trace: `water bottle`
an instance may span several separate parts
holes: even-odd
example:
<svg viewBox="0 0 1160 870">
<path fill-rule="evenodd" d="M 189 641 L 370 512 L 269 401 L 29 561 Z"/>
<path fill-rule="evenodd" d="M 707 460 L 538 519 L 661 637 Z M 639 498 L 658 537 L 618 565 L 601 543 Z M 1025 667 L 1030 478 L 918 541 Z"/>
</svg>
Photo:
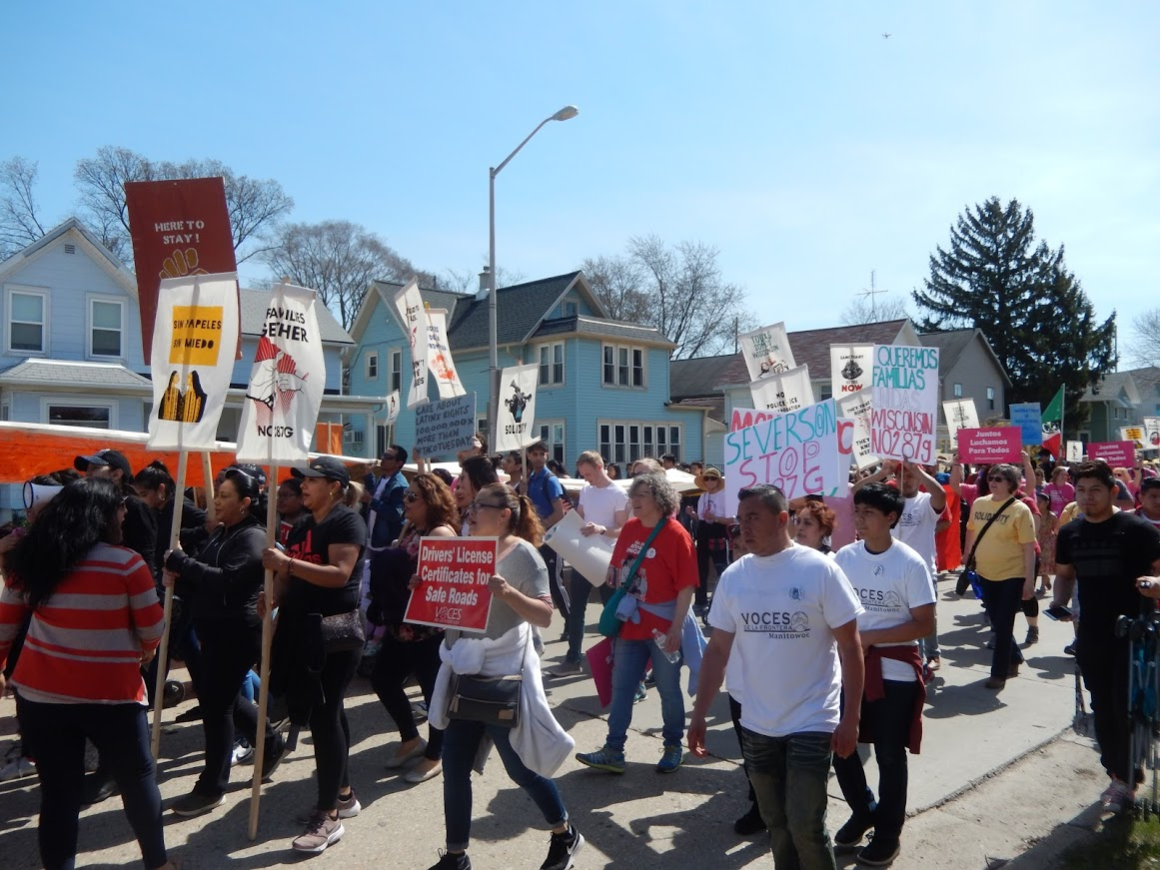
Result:
<svg viewBox="0 0 1160 870">
<path fill-rule="evenodd" d="M 665 647 L 667 639 L 665 634 L 654 628 L 652 632 L 654 640 L 657 646 L 670 663 L 677 663 L 680 659 L 680 651 L 670 652 L 665 651 Z"/>
</svg>

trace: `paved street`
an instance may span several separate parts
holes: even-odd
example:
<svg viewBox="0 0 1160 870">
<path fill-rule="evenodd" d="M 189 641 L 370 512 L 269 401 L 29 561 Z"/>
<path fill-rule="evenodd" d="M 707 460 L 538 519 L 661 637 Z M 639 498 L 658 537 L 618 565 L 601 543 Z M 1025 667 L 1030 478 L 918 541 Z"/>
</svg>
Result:
<svg viewBox="0 0 1160 870">
<path fill-rule="evenodd" d="M 955 598 L 951 581 L 941 583 L 939 613 L 944 661 L 928 700 L 923 753 L 911 759 L 909 808 L 912 814 L 895 867 L 977 870 L 990 858 L 1012 858 L 1063 825 L 1054 841 L 1081 836 L 1104 781 L 1089 742 L 1060 736 L 1070 725 L 1073 706 L 1073 660 L 1062 652 L 1072 628 L 1042 619 L 1042 641 L 1026 651 L 1030 665 L 999 694 L 983 689 L 990 653 L 982 648 L 988 637 L 977 601 Z M 661 752 L 659 701 L 654 690 L 635 710 L 628 745 L 629 771 L 622 777 L 596 773 L 569 761 L 556 777 L 575 823 L 589 841 L 577 862 L 579 868 L 707 867 L 720 868 L 773 867 L 764 839 L 742 840 L 732 832 L 732 821 L 745 810 L 745 782 L 723 695 L 715 706 L 709 741 L 713 759 L 691 762 L 674 775 L 662 777 L 652 770 Z M 398 738 L 365 680 L 357 680 L 348 705 L 353 733 L 352 776 L 364 813 L 346 823 L 346 838 L 313 861 L 319 867 L 427 868 L 444 840 L 440 780 L 412 787 L 383 766 L 388 745 Z M 241 768 L 223 809 L 187 822 L 167 813 L 167 841 L 188 868 L 262 868 L 300 861 L 287 847 L 298 829 L 292 818 L 312 804 L 313 788 L 309 738 L 305 738 L 265 791 L 259 839 L 252 843 L 246 838 L 250 767 Z M 476 868 L 539 867 L 548 842 L 532 802 L 506 778 L 494 753 L 484 776 L 476 779 L 472 858 Z M 37 868 L 35 779 L 0 784 L 0 850 L 5 868 Z M 140 866 L 138 852 L 116 797 L 82 814 L 80 867 Z M 546 681 L 558 717 L 583 751 L 600 747 L 606 730 L 589 677 Z M 191 789 L 202 761 L 200 725 L 191 723 L 164 737 L 160 764 L 163 795 L 167 803 Z M 831 781 L 831 831 L 847 817 L 835 783 Z M 547 668 L 565 652 L 554 625 L 544 662 Z M 1045 866 L 1047 851 L 1039 846 L 1017 863 L 1020 868 Z M 13 702 L 0 702 L 5 734 L 12 729 Z M 1016 631 L 1021 639 L 1026 629 L 1021 616 Z"/>
</svg>

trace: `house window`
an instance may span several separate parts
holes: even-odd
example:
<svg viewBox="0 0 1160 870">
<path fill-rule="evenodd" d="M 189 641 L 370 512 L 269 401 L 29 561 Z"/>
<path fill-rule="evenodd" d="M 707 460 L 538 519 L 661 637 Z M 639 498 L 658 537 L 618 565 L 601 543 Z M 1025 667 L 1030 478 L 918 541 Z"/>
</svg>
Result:
<svg viewBox="0 0 1160 870">
<path fill-rule="evenodd" d="M 953 383 L 953 398 L 962 398 L 963 394 L 963 388 L 961 383 Z"/>
<path fill-rule="evenodd" d="M 104 429 L 113 428 L 114 418 L 112 405 L 75 404 L 54 400 L 50 402 L 45 400 L 45 415 L 48 423 L 58 425 Z"/>
<path fill-rule="evenodd" d="M 10 407 L 8 403 L 0 404 L 0 421 L 7 422 L 10 418 Z"/>
<path fill-rule="evenodd" d="M 367 353 L 365 375 L 367 380 L 376 380 L 378 376 L 378 355 L 377 351 L 371 351 Z"/>
<path fill-rule="evenodd" d="M 390 353 L 390 391 L 401 390 L 402 380 L 402 350 L 392 350 Z"/>
<path fill-rule="evenodd" d="M 555 386 L 564 384 L 564 342 L 556 342 L 550 344 L 540 345 L 539 350 L 539 378 L 538 382 L 540 386 Z"/>
<path fill-rule="evenodd" d="M 598 426 L 599 444 L 600 453 L 607 461 L 630 464 L 644 457 L 658 458 L 665 453 L 673 453 L 681 461 L 682 427 L 640 422 L 601 421 Z"/>
<path fill-rule="evenodd" d="M 645 349 L 638 347 L 603 345 L 603 366 L 602 381 L 605 386 L 636 388 L 646 388 Z"/>
<path fill-rule="evenodd" d="M 539 437 L 548 447 L 548 457 L 566 465 L 566 453 L 565 422 L 556 420 L 537 422 Z"/>
<path fill-rule="evenodd" d="M 7 335 L 9 351 L 16 352 L 46 353 L 47 293 L 41 290 L 9 290 L 7 309 L 9 313 L 9 326 Z"/>
<path fill-rule="evenodd" d="M 124 305 L 120 300 L 90 298 L 90 355 L 96 357 L 123 357 L 122 346 Z"/>
<path fill-rule="evenodd" d="M 993 387 L 986 387 L 986 396 L 988 403 L 988 407 L 993 410 L 995 407 L 995 392 Z"/>
</svg>

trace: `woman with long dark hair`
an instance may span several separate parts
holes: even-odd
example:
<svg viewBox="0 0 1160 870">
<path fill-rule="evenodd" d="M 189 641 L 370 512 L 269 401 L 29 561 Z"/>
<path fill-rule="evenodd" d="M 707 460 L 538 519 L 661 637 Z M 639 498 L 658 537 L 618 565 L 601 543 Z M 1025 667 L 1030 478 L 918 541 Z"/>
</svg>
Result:
<svg viewBox="0 0 1160 870">
<path fill-rule="evenodd" d="M 153 564 L 156 576 L 160 577 L 164 562 L 164 556 L 171 539 L 176 500 L 176 485 L 166 465 L 161 460 L 155 460 L 138 472 L 133 481 L 136 494 L 156 514 L 156 536 L 155 557 Z M 207 515 L 188 495 L 182 494 L 183 504 L 181 523 L 181 540 L 186 541 L 186 530 L 200 529 L 205 526 Z"/>
<path fill-rule="evenodd" d="M 284 756 L 284 741 L 267 722 L 258 722 L 256 706 L 241 694 L 243 685 L 261 650 L 261 621 L 255 609 L 265 581 L 262 559 L 267 531 L 251 509 L 259 494 L 257 481 L 237 468 L 228 469 L 214 495 L 215 516 L 221 522 L 195 560 L 178 549 L 169 553 L 165 562 L 165 583 L 181 582 L 194 589 L 192 616 L 202 650 L 202 679 L 198 688 L 205 739 L 205 766 L 192 791 L 172 806 L 177 816 L 196 816 L 222 806 L 229 778 L 236 725 L 251 745 L 256 745 L 258 726 L 266 731 L 264 776 L 270 776 Z"/>
<path fill-rule="evenodd" d="M 420 540 L 424 537 L 452 537 L 457 534 L 458 514 L 451 491 L 440 479 L 431 474 L 421 474 L 414 477 L 404 498 L 405 524 L 397 545 L 373 554 L 370 558 L 370 581 L 372 600 L 372 614 L 386 629 L 372 676 L 372 684 L 382 704 L 399 729 L 401 742 L 387 761 L 387 768 L 399 768 L 423 756 L 403 777 L 407 782 L 422 783 L 441 773 L 442 731 L 429 726 L 427 742 L 420 737 L 404 687 L 406 680 L 413 675 L 417 678 L 425 701 L 430 704 L 435 681 L 441 663 L 439 649 L 444 634 L 441 629 L 404 622 L 403 618 L 410 595 L 409 582 L 417 570 Z"/>
<path fill-rule="evenodd" d="M 29 753 L 37 759 L 41 788 L 41 812 L 38 832 L 42 862 L 51 870 L 74 866 L 84 771 L 84 740 L 90 738 L 101 754 L 102 762 L 122 792 L 124 807 L 148 869 L 168 868 L 154 760 L 150 752 L 145 688 L 140 669 L 155 653 L 163 632 L 163 615 L 150 569 L 140 555 L 122 545 L 121 525 L 126 515 L 125 497 L 109 480 L 90 478 L 71 483 L 44 508 L 37 521 L 6 558 L 11 578 L 0 594 L 0 666 L 26 613 L 33 615 L 13 678 L 21 729 Z"/>
</svg>

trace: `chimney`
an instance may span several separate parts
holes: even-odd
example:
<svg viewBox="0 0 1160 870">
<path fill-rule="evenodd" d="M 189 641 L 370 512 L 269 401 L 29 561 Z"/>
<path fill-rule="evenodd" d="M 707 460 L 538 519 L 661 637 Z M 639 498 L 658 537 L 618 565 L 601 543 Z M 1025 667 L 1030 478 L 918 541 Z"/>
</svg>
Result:
<svg viewBox="0 0 1160 870">
<path fill-rule="evenodd" d="M 490 291 L 490 272 L 488 266 L 484 266 L 479 275 L 479 290 L 475 298 L 478 301 L 483 301 L 487 299 Z"/>
</svg>

